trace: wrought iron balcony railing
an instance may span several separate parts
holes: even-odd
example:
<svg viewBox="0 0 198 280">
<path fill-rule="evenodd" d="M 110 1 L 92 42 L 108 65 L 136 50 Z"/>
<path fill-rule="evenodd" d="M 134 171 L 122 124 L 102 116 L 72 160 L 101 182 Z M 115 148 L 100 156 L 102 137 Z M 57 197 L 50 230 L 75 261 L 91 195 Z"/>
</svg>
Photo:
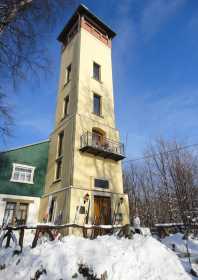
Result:
<svg viewBox="0 0 198 280">
<path fill-rule="evenodd" d="M 80 150 L 83 152 L 87 152 L 93 154 L 97 156 L 102 156 L 100 157 L 112 159 L 117 161 L 121 160 L 125 158 L 124 148 L 124 144 L 107 139 L 107 138 L 100 135 L 97 136 L 95 133 L 89 132 L 85 132 L 81 137 L 81 145 Z"/>
</svg>

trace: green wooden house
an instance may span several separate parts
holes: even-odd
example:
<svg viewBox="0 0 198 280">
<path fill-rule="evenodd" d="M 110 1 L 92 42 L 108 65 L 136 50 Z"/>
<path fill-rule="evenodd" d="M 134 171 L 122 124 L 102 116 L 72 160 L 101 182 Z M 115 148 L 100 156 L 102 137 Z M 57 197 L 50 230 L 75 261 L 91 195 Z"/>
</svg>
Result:
<svg viewBox="0 0 198 280">
<path fill-rule="evenodd" d="M 38 214 L 40 203 L 40 199 L 43 193 L 48 159 L 48 152 L 49 140 L 25 146 L 10 150 L 0 153 L 0 225 L 7 223 L 11 224 L 15 223 L 19 224 L 30 223 L 36 223 L 38 218 Z"/>
</svg>

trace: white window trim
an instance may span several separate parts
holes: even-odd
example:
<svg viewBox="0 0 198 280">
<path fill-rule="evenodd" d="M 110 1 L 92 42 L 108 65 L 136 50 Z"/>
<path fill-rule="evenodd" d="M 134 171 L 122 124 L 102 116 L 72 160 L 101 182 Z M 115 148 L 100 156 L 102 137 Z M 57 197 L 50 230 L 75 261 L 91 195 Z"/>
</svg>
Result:
<svg viewBox="0 0 198 280">
<path fill-rule="evenodd" d="M 34 176 L 35 167 L 33 166 L 21 164 L 15 163 L 13 163 L 12 175 L 10 180 L 11 182 L 15 182 L 29 184 L 34 184 L 33 180 Z M 14 175 L 16 167 L 23 168 L 31 169 L 32 170 L 31 174 L 31 178 L 30 181 L 26 181 L 18 180 L 14 179 Z"/>
</svg>

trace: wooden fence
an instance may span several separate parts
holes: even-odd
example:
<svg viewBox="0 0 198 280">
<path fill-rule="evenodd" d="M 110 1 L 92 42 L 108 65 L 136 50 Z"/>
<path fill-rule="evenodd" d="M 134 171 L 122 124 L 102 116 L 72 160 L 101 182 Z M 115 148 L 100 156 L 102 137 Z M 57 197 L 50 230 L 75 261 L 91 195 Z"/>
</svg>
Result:
<svg viewBox="0 0 198 280">
<path fill-rule="evenodd" d="M 20 247 L 20 252 L 22 252 L 25 232 L 25 230 L 36 230 L 35 235 L 32 244 L 32 248 L 35 248 L 37 244 L 38 240 L 40 236 L 46 234 L 49 236 L 49 240 L 53 241 L 56 237 L 55 233 L 54 235 L 55 230 L 56 232 L 67 228 L 77 228 L 82 230 L 82 233 L 85 238 L 87 238 L 87 230 L 92 230 L 92 232 L 97 231 L 99 231 L 101 235 L 107 232 L 107 231 L 112 233 L 116 230 L 124 229 L 130 225 L 80 225 L 76 224 L 72 223 L 74 224 L 51 225 L 47 224 L 40 224 L 33 226 L 24 225 L 14 226 L 7 226 L 3 228 L 2 229 L 2 235 L 0 238 L 0 247 L 4 246 L 3 245 L 3 241 L 6 240 L 6 244 L 5 246 L 7 249 L 10 245 L 11 239 L 16 243 L 18 243 Z M 14 235 L 13 231 L 19 231 L 19 236 L 18 240 L 17 240 L 15 235 Z M 91 234 L 91 238 L 95 238 L 95 235 Z"/>
<path fill-rule="evenodd" d="M 192 223 L 188 225 L 184 225 L 183 223 L 167 223 L 163 224 L 155 224 L 155 227 L 151 229 L 152 234 L 156 234 L 161 238 L 163 238 L 167 236 L 171 233 L 173 234 L 174 233 L 180 232 L 185 234 L 187 232 L 191 232 L 195 234 L 197 234 L 198 232 L 198 223 Z"/>
</svg>

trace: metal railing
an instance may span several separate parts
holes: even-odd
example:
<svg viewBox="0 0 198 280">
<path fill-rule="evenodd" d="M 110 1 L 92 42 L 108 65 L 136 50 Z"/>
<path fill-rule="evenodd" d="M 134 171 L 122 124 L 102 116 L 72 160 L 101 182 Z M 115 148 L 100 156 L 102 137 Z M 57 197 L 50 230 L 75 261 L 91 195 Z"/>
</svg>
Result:
<svg viewBox="0 0 198 280">
<path fill-rule="evenodd" d="M 111 153 L 120 155 L 125 156 L 124 149 L 124 144 L 122 143 L 113 141 L 107 138 L 100 135 L 97 137 L 98 136 L 94 133 L 88 131 L 82 135 L 81 136 L 81 149 L 85 148 L 86 147 L 92 147 L 99 150 Z"/>
</svg>

